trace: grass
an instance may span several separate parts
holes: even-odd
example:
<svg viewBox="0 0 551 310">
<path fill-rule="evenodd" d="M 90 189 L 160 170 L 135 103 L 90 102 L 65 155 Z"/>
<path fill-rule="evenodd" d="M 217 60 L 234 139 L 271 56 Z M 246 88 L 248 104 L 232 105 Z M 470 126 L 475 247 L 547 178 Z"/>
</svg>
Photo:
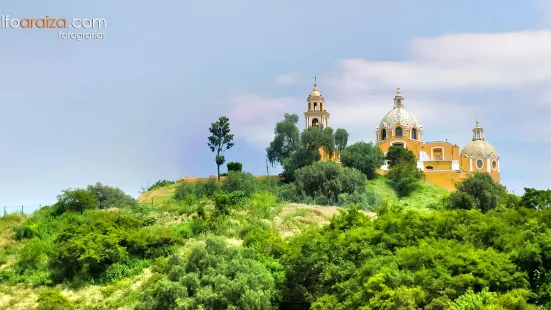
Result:
<svg viewBox="0 0 551 310">
<path fill-rule="evenodd" d="M 382 199 L 392 205 L 400 206 L 405 208 L 420 209 L 439 209 L 443 198 L 449 196 L 449 191 L 441 187 L 424 181 L 420 183 L 420 188 L 413 192 L 409 197 L 399 198 L 388 179 L 380 175 L 376 178 L 368 181 L 365 190 L 377 193 Z"/>
<path fill-rule="evenodd" d="M 190 245 L 202 241 L 208 233 L 225 236 L 228 244 L 241 247 L 243 232 L 256 225 L 269 225 L 283 237 L 293 236 L 311 228 L 326 225 L 334 215 L 339 213 L 339 207 L 309 205 L 305 204 L 277 202 L 270 193 L 260 192 L 255 194 L 229 216 L 217 222 L 215 230 L 191 237 L 176 250 L 180 253 L 185 253 L 190 249 Z M 61 284 L 55 286 L 80 309 L 133 309 L 138 301 L 141 286 L 155 273 L 155 262 L 150 265 L 141 267 L 134 274 L 108 284 L 95 284 L 87 283 L 80 287 Z M 191 231 L 193 225 L 190 219 L 197 211 L 200 205 L 212 213 L 214 206 L 208 199 L 190 202 L 178 201 L 172 198 L 177 186 L 175 183 L 144 193 L 136 199 L 137 204 L 133 211 L 141 217 L 160 225 L 175 225 L 179 231 Z M 440 187 L 423 182 L 418 190 L 408 197 L 399 198 L 386 178 L 380 176 L 366 183 L 366 189 L 379 195 L 384 202 L 408 208 L 423 209 L 438 208 L 438 204 L 449 192 Z M 10 268 L 18 259 L 21 248 L 26 244 L 27 240 L 19 241 L 15 240 L 15 230 L 31 216 L 13 214 L 0 218 L 0 269 Z M 0 283 L 0 309 L 31 309 L 35 307 L 38 296 L 43 288 L 30 285 L 22 285 L 10 286 Z M 376 216 L 371 212 L 365 212 L 371 216 Z"/>
</svg>

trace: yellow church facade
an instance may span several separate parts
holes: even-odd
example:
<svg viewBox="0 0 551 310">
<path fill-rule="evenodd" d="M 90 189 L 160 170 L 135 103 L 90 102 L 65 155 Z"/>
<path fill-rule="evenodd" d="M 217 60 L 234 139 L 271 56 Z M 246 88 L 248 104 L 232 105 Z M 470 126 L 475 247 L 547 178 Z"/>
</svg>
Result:
<svg viewBox="0 0 551 310">
<path fill-rule="evenodd" d="M 494 147 L 484 138 L 484 130 L 478 121 L 472 131 L 472 140 L 462 148 L 447 141 L 436 141 L 424 142 L 423 137 L 423 127 L 416 117 L 404 107 L 404 97 L 398 88 L 392 109 L 383 117 L 375 133 L 376 145 L 386 154 L 391 146 L 404 147 L 413 152 L 417 159 L 417 167 L 424 172 L 426 181 L 441 186 L 449 190 L 455 189 L 456 183 L 476 172 L 484 172 L 490 174 L 496 183 L 500 182 L 499 156 Z M 325 108 L 325 102 L 315 83 L 312 93 L 308 98 L 308 110 L 304 113 L 306 121 L 306 128 L 320 124 L 324 126 L 329 126 L 329 114 Z M 331 157 L 322 152 L 322 160 L 338 160 L 338 153 Z M 377 171 L 381 174 L 385 174 L 389 170 L 386 164 Z"/>
</svg>

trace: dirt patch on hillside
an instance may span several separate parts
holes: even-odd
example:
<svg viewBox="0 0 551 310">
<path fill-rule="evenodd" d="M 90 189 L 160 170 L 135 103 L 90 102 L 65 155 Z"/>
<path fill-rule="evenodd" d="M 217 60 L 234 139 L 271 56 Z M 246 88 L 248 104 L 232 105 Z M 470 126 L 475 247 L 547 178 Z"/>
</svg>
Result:
<svg viewBox="0 0 551 310">
<path fill-rule="evenodd" d="M 333 206 L 323 206 L 292 203 L 285 206 L 279 214 L 274 219 L 274 225 L 283 237 L 291 237 L 310 227 L 319 227 L 329 224 L 332 217 L 340 213 L 340 211 L 345 209 Z M 359 211 L 374 219 L 376 214 L 372 212 Z"/>
<path fill-rule="evenodd" d="M 292 203 L 285 206 L 280 214 L 281 218 L 282 217 L 289 214 L 300 212 L 299 209 L 306 209 L 312 211 L 315 215 L 322 216 L 327 219 L 331 219 L 334 215 L 339 214 L 339 210 L 343 210 L 345 209 L 333 206 L 324 206 L 301 204 L 296 203 Z M 377 213 L 363 211 L 359 211 L 370 217 L 375 217 Z"/>
</svg>

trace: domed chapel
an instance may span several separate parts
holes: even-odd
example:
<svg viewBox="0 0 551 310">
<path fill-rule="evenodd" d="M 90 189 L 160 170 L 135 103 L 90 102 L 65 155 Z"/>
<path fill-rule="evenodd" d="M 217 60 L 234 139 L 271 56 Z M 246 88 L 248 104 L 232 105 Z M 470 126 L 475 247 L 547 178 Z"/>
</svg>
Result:
<svg viewBox="0 0 551 310">
<path fill-rule="evenodd" d="M 451 190 L 455 189 L 455 184 L 475 172 L 485 172 L 490 174 L 496 183 L 500 182 L 499 156 L 494 147 L 484 138 L 484 130 L 478 121 L 472 131 L 472 140 L 460 150 L 458 145 L 443 141 L 423 142 L 423 127 L 414 115 L 404 107 L 404 98 L 399 88 L 393 102 L 393 107 L 382 119 L 376 130 L 376 145 L 386 154 L 391 146 L 399 146 L 409 149 L 416 155 L 418 168 L 425 172 L 426 181 Z M 307 99 L 308 107 L 305 113 L 306 128 L 319 125 L 329 126 L 329 114 L 325 108 L 325 101 L 315 82 L 312 92 Z M 338 160 L 338 153 L 331 157 L 321 151 L 323 160 Z M 389 169 L 384 164 L 378 171 L 383 174 Z"/>
</svg>

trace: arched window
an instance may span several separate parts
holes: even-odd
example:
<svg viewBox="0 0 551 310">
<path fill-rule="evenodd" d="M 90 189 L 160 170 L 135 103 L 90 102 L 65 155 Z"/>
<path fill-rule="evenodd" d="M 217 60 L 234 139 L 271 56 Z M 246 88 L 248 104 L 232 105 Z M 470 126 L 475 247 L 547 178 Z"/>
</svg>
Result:
<svg viewBox="0 0 551 310">
<path fill-rule="evenodd" d="M 314 101 L 314 111 L 317 111 L 318 110 L 317 105 L 316 101 L 315 103 Z"/>
<path fill-rule="evenodd" d="M 411 132 L 411 139 L 416 140 L 417 140 L 417 129 L 415 128 L 413 128 Z"/>
<path fill-rule="evenodd" d="M 401 127 L 397 127 L 395 130 L 395 136 L 398 137 L 402 137 L 403 134 L 402 129 Z"/>
<path fill-rule="evenodd" d="M 382 129 L 381 134 L 381 140 L 386 140 L 387 138 L 387 134 L 386 129 Z"/>
<path fill-rule="evenodd" d="M 492 168 L 495 170 L 497 167 L 497 163 L 494 159 L 494 161 L 492 161 Z"/>
<path fill-rule="evenodd" d="M 316 118 L 315 117 L 312 121 L 312 126 L 318 126 L 319 122 L 320 121 Z"/>
</svg>

